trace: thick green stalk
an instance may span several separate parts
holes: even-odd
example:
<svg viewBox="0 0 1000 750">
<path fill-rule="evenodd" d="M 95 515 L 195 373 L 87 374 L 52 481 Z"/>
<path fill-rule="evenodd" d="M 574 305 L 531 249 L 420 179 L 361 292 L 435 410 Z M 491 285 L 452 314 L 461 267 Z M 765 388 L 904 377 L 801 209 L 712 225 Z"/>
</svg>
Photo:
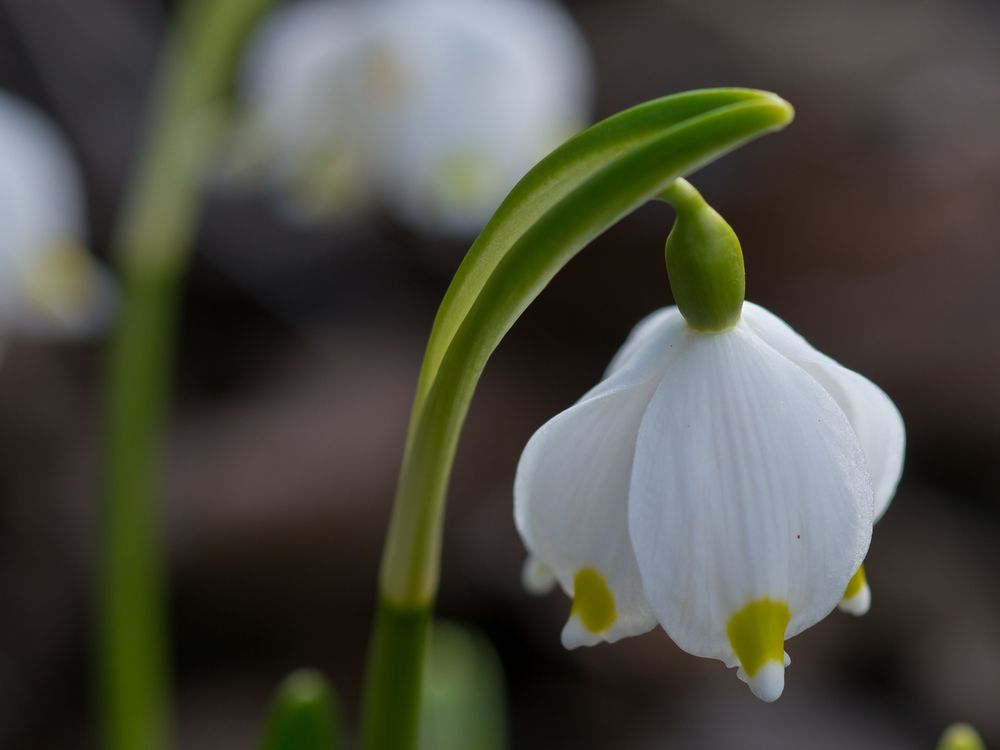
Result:
<svg viewBox="0 0 1000 750">
<path fill-rule="evenodd" d="M 163 415 L 170 349 L 162 343 L 172 338 L 174 314 L 174 283 L 136 274 L 125 281 L 125 299 L 111 354 L 109 392 L 107 487 L 104 512 L 99 622 L 98 627 L 104 744 L 110 750 L 134 750 L 143 746 L 156 750 L 166 747 L 166 680 L 162 567 L 152 480 L 155 471 L 156 447 Z"/>
<path fill-rule="evenodd" d="M 362 719 L 362 735 L 365 748 L 415 748 L 417 742 L 419 727 L 420 697 L 430 630 L 431 607 L 402 608 L 382 598 L 379 603 L 368 658 L 366 692 L 367 701 Z"/>
<path fill-rule="evenodd" d="M 111 750 L 161 750 L 167 747 L 167 648 L 165 636 L 163 566 L 156 500 L 159 444 L 167 409 L 177 293 L 195 229 L 205 172 L 218 140 L 226 91 L 241 44 L 270 0 L 189 0 L 182 11 L 178 30 L 171 39 L 156 88 L 145 146 L 118 228 L 115 250 L 124 292 L 119 321 L 112 340 L 108 376 L 105 487 L 99 567 L 99 603 L 96 628 L 99 655 L 98 670 L 103 746 Z"/>
<path fill-rule="evenodd" d="M 391 681 L 395 664 L 380 649 L 399 651 L 397 644 L 386 642 L 384 620 L 388 612 L 430 613 L 437 588 L 445 494 L 458 439 L 476 385 L 487 360 L 507 330 L 560 269 L 591 240 L 636 208 L 663 192 L 677 177 L 685 175 L 757 136 L 784 126 L 792 119 L 792 108 L 772 94 L 738 89 L 721 89 L 677 95 L 641 105 L 593 126 L 552 153 L 518 184 L 469 251 L 442 303 L 427 348 L 415 402 L 380 577 L 381 599 L 364 703 L 366 727 L 375 725 L 381 717 L 412 715 L 419 700 L 419 680 L 412 680 L 413 693 L 383 690 Z M 368 750 L 402 750 L 414 747 L 416 731 L 387 740 L 380 735 L 365 735 Z M 407 665 L 407 674 L 415 664 L 422 669 L 422 658 L 416 654 Z M 401 643 L 413 635 L 394 631 Z"/>
</svg>

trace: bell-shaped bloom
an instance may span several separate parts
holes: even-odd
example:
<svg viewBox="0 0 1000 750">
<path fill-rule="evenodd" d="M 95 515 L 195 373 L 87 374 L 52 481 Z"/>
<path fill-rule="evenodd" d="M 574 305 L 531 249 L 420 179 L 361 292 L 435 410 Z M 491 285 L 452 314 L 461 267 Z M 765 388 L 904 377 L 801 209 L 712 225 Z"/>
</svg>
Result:
<svg viewBox="0 0 1000 750">
<path fill-rule="evenodd" d="M 874 522 L 890 501 L 901 472 L 904 434 L 899 412 L 879 387 L 821 354 L 772 313 L 747 302 L 738 324 L 721 333 L 701 333 L 689 327 L 675 306 L 658 311 L 637 326 L 611 364 L 604 379 L 577 403 L 542 426 L 528 442 L 519 465 L 515 485 L 515 523 L 530 553 L 524 576 L 526 585 L 538 592 L 553 580 L 574 600 L 561 640 L 569 648 L 640 634 L 659 624 L 684 651 L 724 661 L 765 701 L 776 700 L 784 686 L 785 641 L 822 619 L 838 604 L 866 556 Z"/>
<path fill-rule="evenodd" d="M 91 334 L 106 321 L 113 306 L 114 286 L 109 276 L 81 246 L 86 232 L 82 185 L 72 155 L 63 138 L 50 122 L 30 105 L 0 91 L 0 282 L 0 332 L 7 330 L 25 334 L 71 337 Z"/>
<path fill-rule="evenodd" d="M 586 46 L 566 12 L 549 0 L 373 0 L 359 4 L 338 0 L 307 0 L 285 6 L 273 14 L 252 49 L 241 88 L 262 147 L 271 152 L 272 174 L 298 212 L 306 216 L 348 211 L 376 198 L 417 228 L 438 233 L 470 234 L 478 230 L 517 180 L 541 157 L 586 123 L 590 102 L 590 60 Z"/>
</svg>

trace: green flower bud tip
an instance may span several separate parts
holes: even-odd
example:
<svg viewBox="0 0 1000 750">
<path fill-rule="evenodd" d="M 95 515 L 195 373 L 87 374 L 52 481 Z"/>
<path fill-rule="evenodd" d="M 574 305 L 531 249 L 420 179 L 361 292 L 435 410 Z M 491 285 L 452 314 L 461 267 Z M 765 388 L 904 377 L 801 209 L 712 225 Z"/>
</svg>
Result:
<svg viewBox="0 0 1000 750">
<path fill-rule="evenodd" d="M 732 328 L 740 319 L 745 290 L 745 274 L 741 246 L 735 233 L 723 218 L 707 204 L 695 188 L 684 179 L 678 178 L 660 196 L 676 210 L 676 220 L 666 242 L 665 255 L 670 286 L 675 302 L 690 327 L 703 332 L 721 332 Z"/>
<path fill-rule="evenodd" d="M 979 734 L 971 725 L 963 723 L 955 723 L 946 729 L 937 746 L 937 750 L 985 750 L 985 746 Z"/>
<path fill-rule="evenodd" d="M 263 742 L 261 746 L 262 750 L 343 750 L 344 746 L 341 730 L 342 723 L 338 707 L 331 689 L 324 677 L 316 671 L 304 669 L 293 673 L 284 680 L 277 690 L 271 707 Z"/>
</svg>

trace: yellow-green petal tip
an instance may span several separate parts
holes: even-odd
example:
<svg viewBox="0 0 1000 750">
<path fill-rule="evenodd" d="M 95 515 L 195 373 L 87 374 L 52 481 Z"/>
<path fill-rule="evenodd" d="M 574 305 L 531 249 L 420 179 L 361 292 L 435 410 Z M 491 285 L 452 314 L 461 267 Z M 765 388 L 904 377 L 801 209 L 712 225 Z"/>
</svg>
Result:
<svg viewBox="0 0 1000 750">
<path fill-rule="evenodd" d="M 727 633 L 731 647 L 740 664 L 741 674 L 757 697 L 767 702 L 775 701 L 783 691 L 785 658 L 784 649 L 785 631 L 790 620 L 791 612 L 787 602 L 763 598 L 752 601 L 732 616 L 727 623 Z"/>
<path fill-rule="evenodd" d="M 571 616 L 576 616 L 586 630 L 593 634 L 602 633 L 614 625 L 617 617 L 614 598 L 605 580 L 599 572 L 593 568 L 581 568 L 574 577 L 574 595 Z"/>
</svg>

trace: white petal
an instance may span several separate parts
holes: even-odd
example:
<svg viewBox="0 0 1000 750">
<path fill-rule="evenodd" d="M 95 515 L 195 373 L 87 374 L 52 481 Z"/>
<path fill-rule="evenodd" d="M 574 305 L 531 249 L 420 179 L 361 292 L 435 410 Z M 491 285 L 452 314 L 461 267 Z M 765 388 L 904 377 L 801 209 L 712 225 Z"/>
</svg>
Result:
<svg viewBox="0 0 1000 750">
<path fill-rule="evenodd" d="M 813 378 L 763 342 L 743 323 L 730 331 L 712 336 L 689 331 L 651 400 L 640 427 L 629 497 L 629 529 L 648 600 L 661 625 L 681 648 L 697 655 L 719 658 L 732 667 L 738 662 L 728 631 L 735 615 L 757 603 L 785 607 L 786 617 L 763 663 L 782 660 L 781 637 L 789 638 L 823 618 L 836 605 L 869 546 L 872 520 L 872 491 L 861 448 L 841 409 Z M 760 689 L 765 696 L 776 685 L 770 676 Z"/>
<path fill-rule="evenodd" d="M 553 572 L 543 563 L 530 556 L 525 561 L 522 570 L 522 584 L 526 590 L 535 595 L 545 595 L 554 589 L 558 582 Z"/>
<path fill-rule="evenodd" d="M 562 641 L 569 647 L 609 641 L 647 631 L 656 624 L 646 602 L 628 534 L 627 497 L 636 436 L 642 415 L 661 373 L 673 355 L 673 342 L 681 335 L 685 325 L 679 315 L 673 317 L 673 324 L 663 326 L 656 338 L 625 367 L 586 394 L 583 399 L 542 426 L 529 441 L 520 460 L 515 483 L 515 523 L 533 557 L 553 572 L 565 592 L 576 598 Z M 588 604 L 597 606 L 597 615 L 588 618 Z"/>
<path fill-rule="evenodd" d="M 656 310 L 645 317 L 635 325 L 624 343 L 615 354 L 605 371 L 604 378 L 608 378 L 620 369 L 638 352 L 644 351 L 648 346 L 650 340 L 655 338 L 664 325 L 670 325 L 670 321 L 679 314 L 677 306 L 669 306 Z"/>
<path fill-rule="evenodd" d="M 783 693 L 785 665 L 781 664 L 776 661 L 768 661 L 750 678 L 740 666 L 737 673 L 738 678 L 749 686 L 754 695 L 765 702 L 774 702 Z"/>
<path fill-rule="evenodd" d="M 900 413 L 888 396 L 876 385 L 861 375 L 844 367 L 817 350 L 778 317 L 758 305 L 744 303 L 744 318 L 750 327 L 776 350 L 804 368 L 827 390 L 845 413 L 860 441 L 873 482 L 875 515 L 876 520 L 882 516 L 895 493 L 902 471 L 905 448 L 905 429 Z"/>
<path fill-rule="evenodd" d="M 70 336 L 90 334 L 106 322 L 114 299 L 114 286 L 108 274 L 81 248 L 85 227 L 82 185 L 71 150 L 60 133 L 43 114 L 26 103 L 0 91 L 0 226 L 0 322 L 19 332 L 43 335 Z"/>
<path fill-rule="evenodd" d="M 54 241 L 81 238 L 85 229 L 82 183 L 70 147 L 62 135 L 45 115 L 26 102 L 0 91 L 0 196 L 0 217 L 4 231 L 0 239 L 0 262 L 9 262 L 27 247 L 45 247 Z"/>
<path fill-rule="evenodd" d="M 852 615 L 859 616 L 866 614 L 870 610 L 871 602 L 871 593 L 870 588 L 866 582 L 862 587 L 860 591 L 851 597 L 842 599 L 838 606 L 841 611 Z"/>
<path fill-rule="evenodd" d="M 851 579 L 841 601 L 837 606 L 841 611 L 852 615 L 859 616 L 866 614 L 869 610 L 871 605 L 871 591 L 865 573 L 864 566 L 861 566 Z"/>
<path fill-rule="evenodd" d="M 613 598 L 615 616 L 588 641 L 579 634 L 570 646 L 644 632 L 655 625 L 646 603 L 627 532 L 627 494 L 635 437 L 651 389 L 638 386 L 572 406 L 542 427 L 529 441 L 519 464 L 515 486 L 515 519 L 519 530 L 532 555 L 552 570 L 566 592 L 574 596 L 576 577 L 582 570 L 594 570 L 602 577 Z"/>
<path fill-rule="evenodd" d="M 755 696 L 766 702 L 773 702 L 782 694 L 784 685 L 784 666 L 772 661 L 765 664 L 754 677 L 749 679 L 748 683 Z"/>
<path fill-rule="evenodd" d="M 424 0 L 420 2 L 373 4 L 376 28 L 373 34 L 379 54 L 401 72 L 402 85 L 393 99 L 380 102 L 379 115 L 373 123 L 380 143 L 382 187 L 392 208 L 418 227 L 438 232 L 465 234 L 477 232 L 513 185 L 534 163 L 587 122 L 590 104 L 590 59 L 586 46 L 571 19 L 560 5 L 542 0 Z"/>
<path fill-rule="evenodd" d="M 313 143 L 329 129 L 337 126 L 346 113 L 332 106 L 344 102 L 340 97 L 351 88 L 347 83 L 358 49 L 357 39 L 363 24 L 362 12 L 351 3 L 308 0 L 286 5 L 269 14 L 251 44 L 240 80 L 240 95 L 255 112 L 259 120 L 282 145 L 294 149 L 296 142 Z M 323 119 L 324 114 L 337 119 Z"/>
<path fill-rule="evenodd" d="M 360 3 L 309 0 L 285 5 L 269 15 L 251 45 L 240 81 L 240 95 L 249 113 L 242 127 L 243 135 L 253 135 L 230 160 L 253 162 L 264 160 L 290 218 L 311 222 L 320 217 L 354 212 L 368 204 L 374 174 L 365 103 L 370 95 L 362 54 L 368 14 Z"/>
</svg>

